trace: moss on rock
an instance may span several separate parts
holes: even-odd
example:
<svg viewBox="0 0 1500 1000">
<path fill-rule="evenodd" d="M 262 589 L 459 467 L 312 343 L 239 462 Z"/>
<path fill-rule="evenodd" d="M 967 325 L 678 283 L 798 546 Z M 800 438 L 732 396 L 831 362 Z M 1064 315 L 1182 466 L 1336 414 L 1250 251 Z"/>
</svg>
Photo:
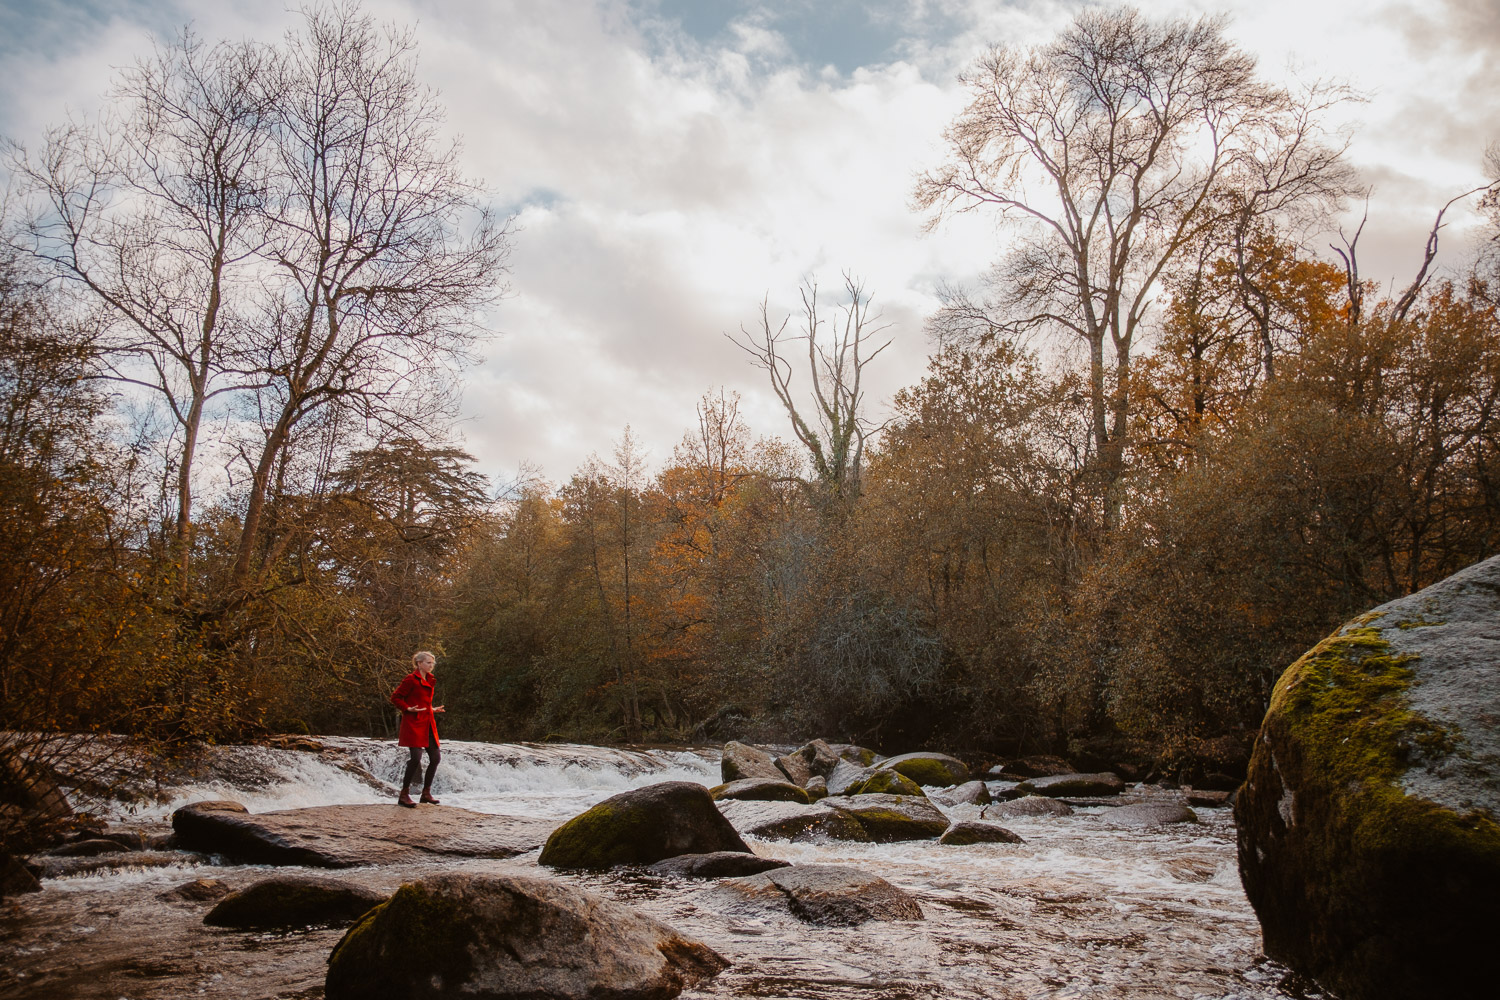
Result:
<svg viewBox="0 0 1500 1000">
<path fill-rule="evenodd" d="M 923 786 L 948 787 L 966 782 L 970 777 L 968 767 L 953 757 L 941 753 L 919 752 L 892 757 L 881 762 L 880 767 L 897 771 Z"/>
<path fill-rule="evenodd" d="M 869 777 L 851 787 L 846 794 L 888 794 L 926 797 L 921 786 L 910 778 L 898 771 L 881 768 L 872 773 Z"/>
<path fill-rule="evenodd" d="M 345 934 L 330 953 L 325 990 L 328 1000 L 397 996 L 444 995 L 444 991 L 455 991 L 473 977 L 474 958 L 471 950 L 478 935 L 457 901 L 431 892 L 420 883 L 406 883 L 387 901 L 367 912 Z M 421 948 L 421 962 L 391 962 L 390 956 L 407 953 L 414 947 Z M 424 986 L 436 986 L 435 990 L 422 991 Z"/>
<path fill-rule="evenodd" d="M 558 827 L 545 842 L 539 863 L 562 868 L 598 869 L 633 864 L 645 865 L 682 854 L 727 851 L 751 851 L 716 807 L 706 788 L 692 782 L 665 782 L 616 794 Z"/>
</svg>

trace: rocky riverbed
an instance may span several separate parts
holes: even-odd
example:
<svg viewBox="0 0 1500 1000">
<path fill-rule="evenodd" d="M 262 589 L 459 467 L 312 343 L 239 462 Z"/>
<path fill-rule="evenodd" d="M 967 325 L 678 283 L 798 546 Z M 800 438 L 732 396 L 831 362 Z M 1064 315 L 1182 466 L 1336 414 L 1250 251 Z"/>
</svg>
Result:
<svg viewBox="0 0 1500 1000">
<path fill-rule="evenodd" d="M 685 997 L 892 998 L 918 997 L 1263 998 L 1319 996 L 1262 956 L 1258 925 L 1240 886 L 1228 808 L 1195 806 L 1198 822 L 1153 826 L 1121 822 L 1121 806 L 1077 798 L 1071 814 L 1014 815 L 1003 821 L 1023 842 L 946 845 L 930 839 L 886 844 L 835 841 L 800 843 L 746 835 L 753 852 L 800 865 L 842 865 L 881 876 L 916 899 L 923 919 L 874 921 L 854 926 L 817 926 L 716 883 L 634 868 L 568 873 L 539 865 L 537 848 L 504 859 L 394 853 L 381 862 L 334 869 L 223 863 L 224 858 L 164 850 L 52 861 L 42 890 L 0 902 L 0 994 L 20 1000 L 208 997 L 321 999 L 328 956 L 344 929 L 318 926 L 243 931 L 203 924 L 221 895 L 275 875 L 314 874 L 384 894 L 411 880 L 443 872 L 506 873 L 551 878 L 623 902 L 704 943 L 733 963 L 725 972 L 681 994 Z M 447 744 L 437 790 L 445 806 L 559 823 L 616 792 L 669 779 L 719 784 L 718 752 L 646 752 L 584 747 L 505 746 Z M 112 806 L 114 828 L 137 830 L 146 843 L 163 841 L 172 809 L 199 799 L 235 799 L 255 812 L 315 805 L 387 805 L 400 761 L 393 748 L 365 740 L 324 740 L 305 749 L 222 748 L 142 807 Z M 1134 786 L 1117 802 L 1180 806 L 1180 791 Z M 979 820 L 983 806 L 933 800 L 951 821 Z M 408 961 L 421 963 L 421 945 L 414 941 Z"/>
</svg>

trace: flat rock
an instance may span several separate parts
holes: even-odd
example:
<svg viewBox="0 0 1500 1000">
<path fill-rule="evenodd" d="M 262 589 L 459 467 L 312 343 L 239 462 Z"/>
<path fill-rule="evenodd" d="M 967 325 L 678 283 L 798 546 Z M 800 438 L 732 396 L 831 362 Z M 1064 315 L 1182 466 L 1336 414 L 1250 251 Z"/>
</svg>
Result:
<svg viewBox="0 0 1500 1000">
<path fill-rule="evenodd" d="M 925 797 L 878 794 L 860 794 L 834 799 L 823 800 L 834 808 L 852 817 L 864 828 L 871 841 L 880 843 L 937 838 L 950 826 L 947 817 Z"/>
<path fill-rule="evenodd" d="M 1125 782 L 1112 772 L 1055 775 L 1031 779 L 1020 784 L 1018 788 L 1028 793 L 1052 797 L 1098 797 L 1115 795 L 1125 791 Z"/>
<path fill-rule="evenodd" d="M 1185 796 L 1189 805 L 1204 807 L 1220 807 L 1230 804 L 1233 792 L 1228 791 L 1193 788 L 1185 791 Z"/>
<path fill-rule="evenodd" d="M 776 765 L 774 755 L 757 747 L 731 740 L 723 748 L 721 760 L 721 774 L 723 782 L 727 783 L 743 779 L 755 778 L 779 781 L 785 780 L 786 776 Z"/>
<path fill-rule="evenodd" d="M 752 779 L 736 780 L 710 788 L 710 796 L 716 801 L 731 799 L 764 801 L 784 801 L 810 804 L 811 800 L 808 790 L 784 780 Z"/>
<path fill-rule="evenodd" d="M 942 844 L 960 846 L 982 843 L 1024 843 L 1023 838 L 1011 831 L 997 824 L 974 821 L 960 821 L 952 824 L 938 840 Z"/>
<path fill-rule="evenodd" d="M 1199 820 L 1193 810 L 1181 802 L 1160 802 L 1156 803 L 1138 803 L 1112 808 L 1101 816 L 1108 824 L 1125 827 L 1149 828 L 1181 823 L 1195 823 Z"/>
<path fill-rule="evenodd" d="M 1043 796 L 1030 795 L 1018 799 L 986 806 L 981 813 L 982 818 L 1012 819 L 1026 817 L 1055 816 L 1068 816 L 1074 813 L 1073 808 L 1065 803 Z"/>
<path fill-rule="evenodd" d="M 238 803 L 193 803 L 174 812 L 172 823 L 179 844 L 185 848 L 254 863 L 334 868 L 407 862 L 427 856 L 448 857 L 508 858 L 541 846 L 557 824 L 552 820 L 482 814 L 450 806 L 423 806 L 413 810 L 391 805 L 335 805 L 250 814 Z"/>
<path fill-rule="evenodd" d="M 326 877 L 306 876 L 278 876 L 259 881 L 243 889 L 224 896 L 204 918 L 205 925 L 246 929 L 260 929 L 317 925 L 339 926 L 351 923 L 387 898 L 386 894 Z"/>
<path fill-rule="evenodd" d="M 49 857 L 91 857 L 103 854 L 128 851 L 131 849 L 114 839 L 106 839 L 101 837 L 77 841 L 59 846 L 46 852 Z"/>
<path fill-rule="evenodd" d="M 718 885 L 744 898 L 783 908 L 799 919 L 809 923 L 828 926 L 852 926 L 872 921 L 923 920 L 920 906 L 912 896 L 882 878 L 851 867 L 828 865 L 797 865 L 746 878 L 725 880 Z"/>
<path fill-rule="evenodd" d="M 797 803 L 742 800 L 725 800 L 718 804 L 722 814 L 743 835 L 766 839 L 783 839 L 798 842 L 818 842 L 832 840 L 867 842 L 872 838 L 854 817 L 829 805 L 835 799 L 825 799 L 810 805 Z"/>
<path fill-rule="evenodd" d="M 521 876 L 446 874 L 404 884 L 389 900 L 368 913 L 345 934 L 330 955 L 325 991 L 326 1000 L 433 1000 L 440 997 L 471 997 L 486 1000 L 670 1000 L 685 988 L 717 975 L 730 963 L 707 946 L 630 907 L 558 881 Z"/>
<path fill-rule="evenodd" d="M 657 875 L 709 879 L 750 876 L 773 869 L 787 866 L 789 862 L 738 852 L 715 852 L 706 854 L 689 854 L 663 860 L 650 866 L 648 870 Z"/>
<path fill-rule="evenodd" d="M 730 822 L 722 815 L 704 785 L 674 780 L 637 788 L 611 796 L 558 827 L 547 839 L 539 859 L 542 865 L 563 868 L 601 869 L 619 865 L 646 865 L 678 855 L 724 851 L 752 853 Z"/>
</svg>

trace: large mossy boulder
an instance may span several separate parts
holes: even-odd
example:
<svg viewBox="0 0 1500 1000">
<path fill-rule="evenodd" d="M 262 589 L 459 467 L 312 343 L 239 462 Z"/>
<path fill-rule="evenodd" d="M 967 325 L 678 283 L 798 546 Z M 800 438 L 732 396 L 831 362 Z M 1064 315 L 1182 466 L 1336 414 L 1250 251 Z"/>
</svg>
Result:
<svg viewBox="0 0 1500 1000">
<path fill-rule="evenodd" d="M 572 869 L 601 869 L 621 865 L 643 865 L 684 854 L 751 850 L 716 806 L 706 787 L 693 782 L 664 782 L 620 793 L 599 803 L 560 826 L 547 838 L 539 860 L 542 865 Z"/>
<path fill-rule="evenodd" d="M 1275 687 L 1235 809 L 1240 870 L 1246 893 L 1262 924 L 1265 953 L 1351 1000 L 1489 996 L 1495 976 L 1490 957 L 1496 927 L 1500 927 L 1500 580 L 1499 556 L 1347 623 L 1288 668 Z"/>
<path fill-rule="evenodd" d="M 205 925 L 247 929 L 299 927 L 317 924 L 336 926 L 351 923 L 386 899 L 387 895 L 361 886 L 323 877 L 305 876 L 279 876 L 262 880 L 224 897 L 204 918 Z"/>
<path fill-rule="evenodd" d="M 773 754 L 756 747 L 735 741 L 725 743 L 721 758 L 721 774 L 724 784 L 744 779 L 786 780 L 786 776 L 777 766 Z"/>
<path fill-rule="evenodd" d="M 825 801 L 839 811 L 854 818 L 867 833 L 871 841 L 879 843 L 938 838 L 950 827 L 948 818 L 925 797 L 883 794 L 860 794 Z"/>
<path fill-rule="evenodd" d="M 872 771 L 868 776 L 845 789 L 844 795 L 879 794 L 919 796 L 925 797 L 925 793 L 920 785 L 908 777 L 895 770 L 880 767 Z"/>
<path fill-rule="evenodd" d="M 812 800 L 807 790 L 799 786 L 784 780 L 758 779 L 740 779 L 716 786 L 709 790 L 711 798 L 717 801 L 733 799 L 764 801 L 783 801 L 810 804 Z"/>
<path fill-rule="evenodd" d="M 436 1000 L 448 997 L 472 997 L 492 1000 L 668 1000 L 689 986 L 714 976 L 730 964 L 710 948 L 629 907 L 555 881 L 520 876 L 445 874 L 406 884 L 350 928 L 331 953 L 325 991 L 327 1000 Z"/>
<path fill-rule="evenodd" d="M 967 782 L 970 778 L 969 768 L 957 759 L 944 754 L 931 752 L 918 752 L 891 757 L 880 762 L 881 767 L 897 771 L 923 786 L 949 787 Z"/>
</svg>

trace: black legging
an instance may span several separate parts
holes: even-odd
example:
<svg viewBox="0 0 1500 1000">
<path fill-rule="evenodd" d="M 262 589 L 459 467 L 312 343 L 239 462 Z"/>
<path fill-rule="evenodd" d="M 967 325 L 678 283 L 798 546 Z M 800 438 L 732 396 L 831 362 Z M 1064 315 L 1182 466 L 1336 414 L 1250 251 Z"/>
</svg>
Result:
<svg viewBox="0 0 1500 1000">
<path fill-rule="evenodd" d="M 429 744 L 427 748 L 428 760 L 424 782 L 424 790 L 430 790 L 435 772 L 441 759 L 441 752 L 435 737 L 429 734 Z M 422 747 L 410 747 L 410 756 L 406 769 L 402 788 L 409 788 L 413 782 L 421 772 L 420 762 L 422 751 Z"/>
</svg>

